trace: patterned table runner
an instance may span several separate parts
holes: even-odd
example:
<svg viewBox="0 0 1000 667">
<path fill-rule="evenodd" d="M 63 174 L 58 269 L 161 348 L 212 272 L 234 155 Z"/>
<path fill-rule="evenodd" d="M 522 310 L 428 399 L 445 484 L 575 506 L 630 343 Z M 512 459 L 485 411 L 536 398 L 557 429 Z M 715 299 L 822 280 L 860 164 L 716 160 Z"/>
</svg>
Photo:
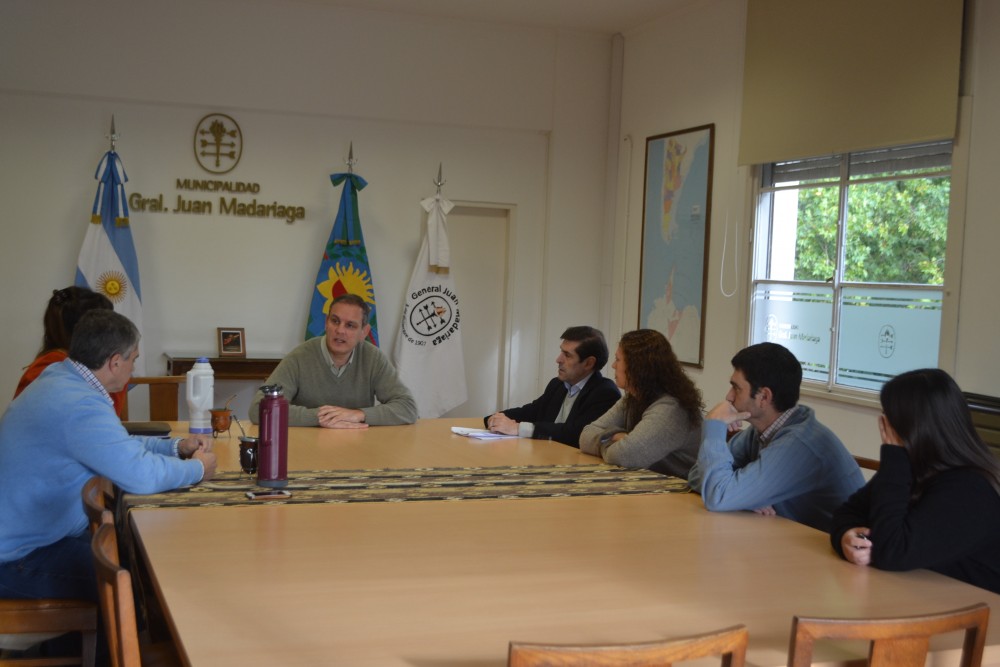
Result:
<svg viewBox="0 0 1000 667">
<path fill-rule="evenodd" d="M 566 465 L 501 467 L 291 471 L 287 488 L 291 493 L 291 498 L 272 500 L 249 500 L 245 491 L 260 490 L 253 477 L 235 472 L 222 472 L 209 482 L 169 492 L 151 495 L 124 494 L 125 508 L 185 507 L 272 504 L 391 502 L 435 500 L 498 499 L 675 493 L 689 491 L 686 481 L 645 470 L 629 470 L 606 464 L 592 465 Z"/>
</svg>

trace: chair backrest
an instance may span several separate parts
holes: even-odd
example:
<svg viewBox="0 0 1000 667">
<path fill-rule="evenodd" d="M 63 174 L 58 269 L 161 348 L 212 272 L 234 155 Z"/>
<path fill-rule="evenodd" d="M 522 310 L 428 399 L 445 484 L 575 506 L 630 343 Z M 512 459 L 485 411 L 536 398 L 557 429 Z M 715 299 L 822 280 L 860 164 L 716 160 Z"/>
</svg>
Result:
<svg viewBox="0 0 1000 667">
<path fill-rule="evenodd" d="M 129 385 L 143 384 L 149 386 L 149 419 L 155 421 L 177 421 L 179 412 L 180 385 L 186 382 L 186 376 L 181 375 L 177 376 L 134 376 L 130 378 Z M 121 417 L 123 421 L 129 420 L 128 398 L 127 391 Z"/>
<path fill-rule="evenodd" d="M 101 524 L 107 522 L 113 523 L 113 515 L 109 509 L 113 494 L 113 487 L 109 479 L 100 476 L 94 476 L 87 481 L 82 488 L 81 494 L 84 510 L 88 518 L 91 535 L 93 535 Z"/>
<path fill-rule="evenodd" d="M 817 639 L 842 640 L 866 640 L 870 642 L 869 667 L 924 667 L 932 635 L 965 629 L 965 636 L 960 667 L 979 667 L 982 661 L 989 615 L 989 605 L 980 603 L 972 606 L 936 614 L 893 618 L 850 619 L 793 617 L 788 663 L 789 667 L 804 667 L 812 664 L 813 645 Z"/>
<path fill-rule="evenodd" d="M 111 655 L 112 667 L 141 667 L 141 661 L 131 578 L 130 573 L 119 565 L 117 561 L 118 547 L 114 524 L 104 523 L 99 526 L 92 539 L 92 550 L 97 578 L 99 604 Z"/>
<path fill-rule="evenodd" d="M 96 658 L 97 608 L 91 601 L 65 599 L 0 599 L 0 648 L 23 650 L 39 642 L 70 632 L 80 632 L 82 636 L 82 654 L 63 658 L 26 656 L 14 658 L 7 654 L 0 658 L 0 664 L 23 667 L 53 667 L 59 665 L 82 665 L 86 667 L 94 667 Z"/>
<path fill-rule="evenodd" d="M 511 642 L 509 648 L 508 667 L 559 667 L 584 664 L 593 667 L 612 667 L 619 666 L 640 667 L 670 667 L 674 662 L 721 655 L 721 666 L 726 667 L 744 667 L 748 633 L 744 624 L 709 633 L 667 640 L 630 644 L 592 645 L 552 645 L 518 642 Z"/>
<path fill-rule="evenodd" d="M 880 465 L 880 460 L 856 455 L 855 454 L 854 459 L 860 468 L 878 472 Z"/>
</svg>

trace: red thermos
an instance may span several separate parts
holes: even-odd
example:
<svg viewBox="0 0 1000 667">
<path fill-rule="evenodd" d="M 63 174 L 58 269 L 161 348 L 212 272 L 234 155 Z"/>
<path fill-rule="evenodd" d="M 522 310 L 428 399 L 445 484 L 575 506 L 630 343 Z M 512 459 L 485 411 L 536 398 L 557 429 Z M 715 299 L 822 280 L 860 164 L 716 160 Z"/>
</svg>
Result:
<svg viewBox="0 0 1000 667">
<path fill-rule="evenodd" d="M 264 396 L 259 406 L 259 443 L 257 481 L 258 485 L 266 487 L 279 488 L 287 486 L 288 413 L 289 407 L 281 385 L 266 385 L 261 387 Z"/>
</svg>

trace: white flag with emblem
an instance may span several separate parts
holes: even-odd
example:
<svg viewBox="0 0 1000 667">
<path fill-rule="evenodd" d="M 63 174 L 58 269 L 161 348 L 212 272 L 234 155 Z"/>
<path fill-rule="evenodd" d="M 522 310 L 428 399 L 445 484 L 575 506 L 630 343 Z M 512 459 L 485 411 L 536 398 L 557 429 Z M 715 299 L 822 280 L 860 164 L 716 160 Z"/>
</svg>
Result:
<svg viewBox="0 0 1000 667">
<path fill-rule="evenodd" d="M 420 202 L 428 214 L 427 227 L 410 281 L 402 316 L 400 332 L 396 339 L 394 353 L 395 361 L 400 378 L 414 395 L 421 418 L 436 418 L 467 401 L 467 392 L 461 336 L 459 301 L 450 271 L 450 255 L 445 217 L 454 205 L 439 194 Z"/>
</svg>

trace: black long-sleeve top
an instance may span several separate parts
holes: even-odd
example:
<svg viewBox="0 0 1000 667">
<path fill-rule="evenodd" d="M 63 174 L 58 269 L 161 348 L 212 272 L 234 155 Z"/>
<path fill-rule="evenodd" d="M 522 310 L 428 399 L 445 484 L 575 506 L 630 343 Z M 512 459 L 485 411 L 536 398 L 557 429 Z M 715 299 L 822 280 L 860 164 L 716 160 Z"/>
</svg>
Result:
<svg viewBox="0 0 1000 667">
<path fill-rule="evenodd" d="M 873 478 L 850 498 L 834 513 L 831 540 L 833 547 L 842 557 L 841 540 L 844 533 L 855 527 L 871 528 L 872 566 L 886 570 L 929 569 L 1000 594 L 1000 496 L 981 472 L 966 468 L 956 468 L 939 473 L 927 481 L 919 498 L 911 503 L 913 476 L 909 456 L 903 447 L 882 444 L 880 468 Z"/>
</svg>

